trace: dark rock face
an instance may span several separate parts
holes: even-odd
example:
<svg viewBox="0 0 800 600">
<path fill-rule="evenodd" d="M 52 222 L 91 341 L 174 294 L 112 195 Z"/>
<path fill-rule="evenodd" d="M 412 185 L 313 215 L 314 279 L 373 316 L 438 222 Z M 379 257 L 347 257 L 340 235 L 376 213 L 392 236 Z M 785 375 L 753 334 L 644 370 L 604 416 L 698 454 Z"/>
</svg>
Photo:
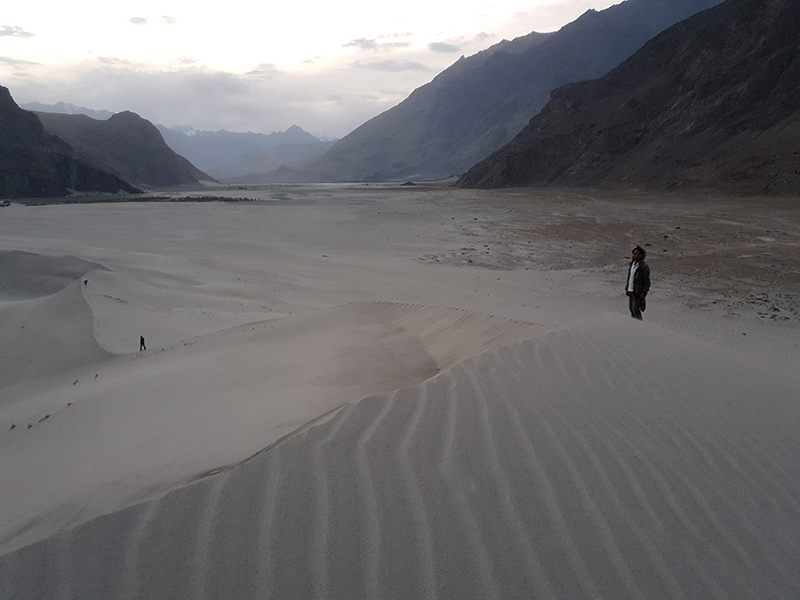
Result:
<svg viewBox="0 0 800 600">
<path fill-rule="evenodd" d="M 128 111 L 115 114 L 106 120 L 97 120 L 81 114 L 36 113 L 47 131 L 61 138 L 73 146 L 78 154 L 88 162 L 99 165 L 118 176 L 141 185 L 152 186 L 169 186 L 196 183 L 200 180 L 214 180 L 167 146 L 159 132 L 153 124 L 134 113 Z"/>
<path fill-rule="evenodd" d="M 309 167 L 321 180 L 368 180 L 446 177 L 461 173 L 511 140 L 546 103 L 552 90 L 567 83 L 600 77 L 636 51 L 647 41 L 666 28 L 699 11 L 718 4 L 721 0 L 629 0 L 600 12 L 590 11 L 552 35 L 536 33 L 508 42 L 504 41 L 483 52 L 457 62 L 426 85 L 417 89 L 402 103 L 366 123 L 341 140 L 319 161 Z"/>
<path fill-rule="evenodd" d="M 73 148 L 67 143 L 47 133 L 35 114 L 20 109 L 14 101 L 7 88 L 0 86 L 0 197 L 7 198 L 38 197 L 61 197 L 69 195 L 71 190 L 115 193 L 121 191 L 135 193 L 140 191 L 119 177 L 102 170 L 75 156 Z"/>
<path fill-rule="evenodd" d="M 699 14 L 667 30 L 602 79 L 565 86 L 553 92 L 551 101 L 510 144 L 473 168 L 458 182 L 465 187 L 492 187 L 538 185 L 611 185 L 628 184 L 655 189 L 706 187 L 734 193 L 797 193 L 800 189 L 800 9 L 798 0 L 729 0 L 722 5 Z"/>
</svg>

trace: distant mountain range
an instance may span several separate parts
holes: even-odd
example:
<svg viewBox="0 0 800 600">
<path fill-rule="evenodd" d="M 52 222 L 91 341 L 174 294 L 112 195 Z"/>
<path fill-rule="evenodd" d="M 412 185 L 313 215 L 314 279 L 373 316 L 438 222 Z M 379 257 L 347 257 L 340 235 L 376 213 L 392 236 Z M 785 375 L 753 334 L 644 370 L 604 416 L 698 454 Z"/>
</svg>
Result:
<svg viewBox="0 0 800 600">
<path fill-rule="evenodd" d="M 219 181 L 233 183 L 283 183 L 313 181 L 305 174 L 308 164 L 324 154 L 335 144 L 335 140 L 304 144 L 280 145 L 263 152 L 242 155 L 235 161 L 209 170 Z"/>
<path fill-rule="evenodd" d="M 75 191 L 93 191 L 115 193 L 122 191 L 136 193 L 141 191 L 119 177 L 85 160 L 65 141 L 47 132 L 35 114 L 20 108 L 14 101 L 8 89 L 0 85 L 0 198 L 49 197 L 64 197 Z"/>
<path fill-rule="evenodd" d="M 309 166 L 310 176 L 322 181 L 412 179 L 435 179 L 461 173 L 511 140 L 546 103 L 552 90 L 567 83 L 600 77 L 623 61 L 659 32 L 696 12 L 718 4 L 721 0 L 628 0 L 600 12 L 591 10 L 557 32 L 550 34 L 533 33 L 509 42 L 505 41 L 473 56 L 461 59 L 424 86 L 417 89 L 403 102 L 362 125 L 337 143 L 319 160 Z"/>
<path fill-rule="evenodd" d="M 37 112 L 59 113 L 66 114 L 83 114 L 97 120 L 105 120 L 111 117 L 114 113 L 107 110 L 95 110 L 73 104 L 72 103 L 58 102 L 54 104 L 45 104 L 35 101 L 25 104 L 21 104 L 20 107 L 26 110 Z"/>
<path fill-rule="evenodd" d="M 229 132 L 225 130 L 213 131 L 199 131 L 189 127 L 180 127 L 168 128 L 158 124 L 159 130 L 167 144 L 174 150 L 205 171 L 224 181 L 241 181 L 243 177 L 266 173 L 286 164 L 318 157 L 330 148 L 331 143 L 322 141 L 295 124 L 284 132 L 275 132 L 270 134 Z"/>
<path fill-rule="evenodd" d="M 492 187 L 538 185 L 635 185 L 653 189 L 712 188 L 730 193 L 800 193 L 800 4 L 795 0 L 728 0 L 724 4 L 699 14 L 667 30 L 602 79 L 562 87 L 554 92 L 551 101 L 510 144 L 473 168 L 459 181 L 463 187 Z"/>
<path fill-rule="evenodd" d="M 270 182 L 283 179 L 288 165 L 291 169 L 302 170 L 307 163 L 317 158 L 329 150 L 335 140 L 326 139 L 321 140 L 294 124 L 284 132 L 275 132 L 270 134 L 229 132 L 225 130 L 213 131 L 196 130 L 191 126 L 168 127 L 161 125 L 155 125 L 167 145 L 176 153 L 185 158 L 202 173 L 199 179 L 216 179 L 226 182 Z M 85 115 L 96 120 L 108 120 L 115 114 L 106 110 L 95 110 L 69 103 L 43 104 L 36 101 L 21 105 L 25 109 L 37 112 L 73 115 Z M 151 182 L 142 182 L 146 185 L 160 185 Z M 56 127 L 64 127 L 59 123 L 50 123 Z"/>
</svg>

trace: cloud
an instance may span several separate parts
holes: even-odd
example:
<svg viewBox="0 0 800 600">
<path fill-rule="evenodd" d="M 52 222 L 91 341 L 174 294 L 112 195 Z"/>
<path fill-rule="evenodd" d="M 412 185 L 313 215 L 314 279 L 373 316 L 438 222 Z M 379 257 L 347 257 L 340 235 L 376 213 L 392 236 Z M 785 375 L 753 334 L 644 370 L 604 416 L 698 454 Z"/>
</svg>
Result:
<svg viewBox="0 0 800 600">
<path fill-rule="evenodd" d="M 281 71 L 268 63 L 259 65 L 249 73 L 235 73 L 213 70 L 204 66 L 175 65 L 171 68 L 158 68 L 142 63 L 127 63 L 122 60 L 105 57 L 85 62 L 67 69 L 38 66 L 34 77 L 7 79 L 12 95 L 20 102 L 38 101 L 49 105 L 60 101 L 118 112 L 129 110 L 155 123 L 167 126 L 191 125 L 197 130 L 253 131 L 266 133 L 285 130 L 294 123 L 317 136 L 342 137 L 366 121 L 397 104 L 414 89 L 429 79 L 427 68 L 421 65 L 412 68 L 424 70 L 417 73 L 411 71 L 399 76 L 397 72 L 409 68 L 409 64 L 372 65 L 358 68 L 339 63 L 316 65 L 293 71 Z M 0 62 L 0 76 L 3 68 L 11 70 Z"/>
<path fill-rule="evenodd" d="M 497 36 L 493 34 L 482 31 L 470 38 L 466 38 L 462 36 L 452 38 L 438 42 L 432 42 L 428 44 L 428 50 L 441 54 L 454 54 L 457 52 L 462 52 L 466 49 L 473 49 L 477 46 L 483 46 L 489 40 Z"/>
<path fill-rule="evenodd" d="M 9 65 L 13 67 L 18 67 L 38 65 L 39 63 L 24 60 L 20 59 L 11 58 L 11 57 L 0 56 L 0 64 L 4 64 Z"/>
<path fill-rule="evenodd" d="M 10 26 L 6 25 L 4 26 L 0 26 L 0 37 L 10 37 L 29 38 L 34 36 L 35 34 L 26 31 L 18 26 Z"/>
<path fill-rule="evenodd" d="M 389 72 L 416 71 L 423 71 L 427 72 L 431 69 L 420 63 L 407 60 L 387 60 L 385 61 L 356 61 L 351 65 L 357 68 Z"/>
<path fill-rule="evenodd" d="M 387 36 L 365 40 L 377 44 L 402 43 L 403 47 L 387 52 L 376 51 L 360 40 L 353 46 L 328 55 L 315 55 L 310 62 L 280 68 L 270 60 L 255 62 L 242 71 L 232 72 L 212 68 L 203 56 L 190 49 L 169 65 L 145 60 L 125 60 L 126 55 L 112 54 L 94 55 L 78 63 L 56 66 L 16 67 L 0 62 L 0 78 L 4 73 L 12 94 L 22 102 L 38 101 L 49 105 L 60 101 L 117 112 L 130 110 L 153 122 L 168 126 L 190 125 L 199 130 L 253 131 L 266 133 L 285 130 L 294 123 L 315 135 L 341 137 L 404 99 L 416 88 L 429 82 L 433 75 L 449 65 L 457 55 L 433 52 L 424 44 L 412 43 L 407 34 L 387 32 Z M 146 25 L 135 33 L 145 33 L 154 27 L 165 31 L 159 17 L 145 14 Z M 465 41 L 442 37 L 433 40 L 456 45 Z"/>
<path fill-rule="evenodd" d="M 335 103 L 341 105 L 347 105 L 355 100 L 372 102 L 380 99 L 380 96 L 373 94 L 330 94 L 324 98 L 328 102 Z"/>
<path fill-rule="evenodd" d="M 247 75 L 257 76 L 270 78 L 281 73 L 280 69 L 278 69 L 276 65 L 272 63 L 262 63 L 254 69 L 248 72 L 247 71 Z"/>
<path fill-rule="evenodd" d="M 98 61 L 104 65 L 110 66 L 127 67 L 132 64 L 129 60 L 113 57 L 109 57 L 99 56 Z"/>
<path fill-rule="evenodd" d="M 427 46 L 430 51 L 443 54 L 461 52 L 467 47 L 473 47 L 477 45 L 483 45 L 489 40 L 497 36 L 481 32 L 468 39 L 461 37 L 457 37 L 438 42 L 430 42 Z"/>
<path fill-rule="evenodd" d="M 171 16 L 163 15 L 157 20 L 153 21 L 143 17 L 133 17 L 129 19 L 129 22 L 135 26 L 148 25 L 152 22 L 154 22 L 157 24 L 165 25 L 169 26 L 177 24 L 177 19 Z"/>
<path fill-rule="evenodd" d="M 355 39 L 341 46 L 346 47 L 357 47 L 361 50 L 374 50 L 378 47 L 378 43 L 373 39 L 359 38 L 361 39 Z"/>
<path fill-rule="evenodd" d="M 411 32 L 405 32 L 401 33 L 385 34 L 378 36 L 378 39 L 393 38 L 398 38 L 409 37 L 413 35 L 413 33 Z"/>
<path fill-rule="evenodd" d="M 461 45 L 454 44 L 442 42 L 434 42 L 428 44 L 428 47 L 431 51 L 439 53 L 455 53 L 461 51 Z"/>
<path fill-rule="evenodd" d="M 355 47 L 363 51 L 384 52 L 399 48 L 405 48 L 410 46 L 411 42 L 379 42 L 375 39 L 359 38 L 342 45 L 344 47 Z"/>
</svg>

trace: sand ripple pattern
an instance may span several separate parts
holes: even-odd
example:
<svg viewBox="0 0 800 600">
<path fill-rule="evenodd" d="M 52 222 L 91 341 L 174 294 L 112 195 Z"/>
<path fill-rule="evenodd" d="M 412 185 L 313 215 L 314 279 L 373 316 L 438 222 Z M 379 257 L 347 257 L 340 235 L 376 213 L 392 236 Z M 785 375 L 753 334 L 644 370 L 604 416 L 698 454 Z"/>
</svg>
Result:
<svg viewBox="0 0 800 600">
<path fill-rule="evenodd" d="M 661 346 L 647 345 L 610 325 L 569 329 L 489 351 L 458 364 L 424 383 L 341 407 L 234 468 L 145 503 L 90 521 L 72 530 L 0 558 L 0 598 L 116 598 L 137 599 L 358 598 L 727 599 L 800 598 L 800 404 L 791 378 L 779 380 L 736 359 L 704 361 L 706 348 L 675 340 Z"/>
</svg>

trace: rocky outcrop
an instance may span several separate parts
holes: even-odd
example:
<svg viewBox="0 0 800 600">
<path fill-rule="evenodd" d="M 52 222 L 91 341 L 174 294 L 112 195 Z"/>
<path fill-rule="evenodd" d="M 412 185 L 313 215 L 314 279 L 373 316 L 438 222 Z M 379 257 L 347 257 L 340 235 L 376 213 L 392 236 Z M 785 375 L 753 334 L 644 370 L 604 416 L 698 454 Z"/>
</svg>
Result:
<svg viewBox="0 0 800 600">
<path fill-rule="evenodd" d="M 141 191 L 121 178 L 103 170 L 76 156 L 74 149 L 66 142 L 46 132 L 36 115 L 20 108 L 14 101 L 8 89 L 0 85 L 0 198 L 46 197 L 61 197 L 69 195 L 73 191 L 93 191 L 113 193 L 123 191 L 133 193 Z"/>
<path fill-rule="evenodd" d="M 634 185 L 652 189 L 711 188 L 726 192 L 797 194 L 800 189 L 800 4 L 795 0 L 729 0 L 722 5 L 699 14 L 667 30 L 602 79 L 566 86 L 555 91 L 550 102 L 510 144 L 473 168 L 459 181 L 463 187 L 493 187 L 539 185 Z"/>
<path fill-rule="evenodd" d="M 701 10 L 718 4 L 720 0 L 629 0 L 603 11 L 590 11 L 552 35 L 535 33 L 509 42 L 505 41 L 471 57 L 461 59 L 426 85 L 417 89 L 402 103 L 369 121 L 338 142 L 323 158 L 308 168 L 320 180 L 434 179 L 461 173 L 511 140 L 546 103 L 552 90 L 567 83 L 600 77 L 639 49 L 644 43 L 669 26 Z"/>
<path fill-rule="evenodd" d="M 74 147 L 79 156 L 88 162 L 99 165 L 120 177 L 140 185 L 161 187 L 196 183 L 202 180 L 214 179 L 198 169 L 187 160 L 170 149 L 155 126 L 135 113 L 126 111 L 115 114 L 106 120 L 97 120 L 81 114 L 36 113 L 48 132 L 60 137 Z"/>
</svg>

